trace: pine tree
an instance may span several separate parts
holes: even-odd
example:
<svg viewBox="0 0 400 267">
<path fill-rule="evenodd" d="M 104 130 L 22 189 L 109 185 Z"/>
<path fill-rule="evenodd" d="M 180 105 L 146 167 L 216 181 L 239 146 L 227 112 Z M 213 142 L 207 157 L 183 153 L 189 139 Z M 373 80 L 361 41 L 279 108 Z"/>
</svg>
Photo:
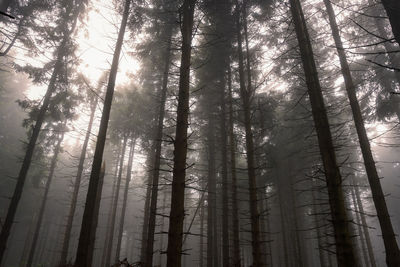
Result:
<svg viewBox="0 0 400 267">
<path fill-rule="evenodd" d="M 184 205 L 185 192 L 186 164 L 188 138 L 187 134 L 188 128 L 189 104 L 190 74 L 193 24 L 194 18 L 194 13 L 196 0 L 184 0 L 183 4 L 181 8 L 182 12 L 182 22 L 181 29 L 182 37 L 181 60 L 179 84 L 176 133 L 174 143 L 174 162 L 171 201 L 171 208 L 169 220 L 168 242 L 167 251 L 167 267 L 181 267 L 182 242 L 183 234 L 183 223 L 185 214 Z"/>
<path fill-rule="evenodd" d="M 82 267 L 91 266 L 92 262 L 93 251 L 95 236 L 94 224 L 97 224 L 97 218 L 94 218 L 96 212 L 96 200 L 100 198 L 101 194 L 101 188 L 99 188 L 100 180 L 100 174 L 105 143 L 110 113 L 117 74 L 119 59 L 121 51 L 130 9 L 131 0 L 126 0 L 124 5 L 123 16 L 120 27 L 116 46 L 111 67 L 101 120 L 99 130 L 89 183 L 88 191 L 86 199 L 79 240 L 75 265 L 77 267 Z"/>
</svg>

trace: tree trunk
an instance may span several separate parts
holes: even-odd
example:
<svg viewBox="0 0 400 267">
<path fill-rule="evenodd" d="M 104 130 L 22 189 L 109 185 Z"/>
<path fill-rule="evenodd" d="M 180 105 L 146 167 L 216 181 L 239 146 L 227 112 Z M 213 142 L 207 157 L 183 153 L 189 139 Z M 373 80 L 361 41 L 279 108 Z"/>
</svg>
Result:
<svg viewBox="0 0 400 267">
<path fill-rule="evenodd" d="M 371 265 L 369 262 L 369 258 L 365 242 L 365 240 L 363 232 L 364 231 L 363 226 L 361 222 L 360 215 L 360 211 L 359 211 L 355 195 L 355 192 L 354 187 L 357 185 L 352 184 L 351 192 L 351 198 L 354 208 L 354 212 L 356 220 L 357 229 L 359 240 L 359 242 L 361 246 L 361 252 L 363 260 L 365 264 L 365 267 L 370 267 Z"/>
<path fill-rule="evenodd" d="M 235 151 L 236 147 L 235 143 L 234 126 L 233 109 L 232 90 L 232 86 L 231 67 L 229 67 L 228 72 L 228 78 L 229 100 L 229 140 L 231 176 L 231 187 L 232 209 L 232 218 L 233 240 L 233 253 L 232 257 L 233 267 L 241 267 L 241 255 L 240 251 L 239 224 L 238 208 L 237 189 L 236 164 L 236 158 Z"/>
<path fill-rule="evenodd" d="M 70 29 L 65 29 L 64 34 L 65 34 L 61 43 L 57 50 L 57 55 L 51 78 L 50 78 L 46 93 L 43 99 L 42 105 L 39 110 L 35 124 L 33 128 L 31 137 L 27 146 L 25 154 L 14 191 L 0 235 L 0 264 L 1 264 L 7 244 L 8 239 L 22 193 L 23 189 L 33 156 L 36 143 L 40 133 L 41 127 L 45 118 L 46 113 L 51 100 L 51 96 L 55 92 L 57 79 L 63 65 L 63 59 L 67 50 L 66 47 L 70 38 L 70 34 L 74 31 L 77 23 L 77 18 L 81 7 L 77 7 L 77 11 L 75 11 L 72 25 Z"/>
<path fill-rule="evenodd" d="M 317 204 L 316 200 L 315 191 L 314 193 L 316 186 L 313 178 L 312 182 L 315 188 L 311 188 L 312 194 L 312 209 L 317 236 L 318 250 L 319 255 L 320 267 L 327 267 L 325 259 L 326 252 L 323 246 L 322 235 L 321 226 L 322 228 L 322 226 L 319 219 L 319 212 L 316 206 L 320 204 L 319 203 Z"/>
<path fill-rule="evenodd" d="M 203 254 L 204 247 L 203 249 L 204 239 L 203 237 L 204 233 L 204 202 L 201 203 L 200 212 L 200 238 L 199 243 L 200 241 L 199 248 L 199 267 L 203 267 L 204 266 L 203 259 L 204 255 L 203 257 L 204 252 Z"/>
<path fill-rule="evenodd" d="M 133 160 L 134 154 L 135 149 L 136 139 L 133 139 L 131 144 L 127 168 L 127 174 L 125 184 L 123 199 L 123 203 L 122 205 L 120 221 L 119 230 L 117 238 L 116 257 L 116 262 L 118 262 L 119 261 L 122 238 L 126 211 L 128 194 L 129 187 L 129 183 L 131 179 L 132 167 Z"/>
<path fill-rule="evenodd" d="M 384 7 L 389 18 L 389 19 L 392 29 L 393 34 L 398 44 L 400 45 L 400 20 L 399 16 L 400 6 L 400 2 L 397 0 L 382 0 L 382 3 Z"/>
<path fill-rule="evenodd" d="M 220 91 L 220 104 L 221 108 L 220 115 L 220 124 L 221 130 L 220 134 L 221 142 L 221 154 L 222 164 L 221 168 L 222 186 L 222 249 L 222 266 L 226 267 L 230 267 L 229 258 L 229 236 L 228 213 L 228 187 L 227 168 L 227 141 L 226 120 L 225 85 L 226 81 L 225 77 L 221 77 L 222 81 L 219 89 Z"/>
<path fill-rule="evenodd" d="M 64 138 L 64 131 L 58 139 L 51 162 L 49 174 L 46 182 L 45 189 L 40 208 L 38 216 L 38 221 L 37 221 L 34 233 L 27 262 L 26 266 L 30 267 L 32 266 L 38 239 L 40 232 L 41 227 L 46 205 L 51 183 L 53 178 L 55 169 L 57 164 L 58 158 L 61 148 L 61 144 Z M 64 128 L 61 129 L 64 130 Z"/>
<path fill-rule="evenodd" d="M 303 12 L 299 0 L 290 0 L 291 10 L 294 22 L 296 33 L 299 43 L 300 52 L 306 79 L 313 117 L 319 145 L 320 152 L 325 172 L 330 207 L 332 215 L 332 221 L 334 232 L 337 262 L 339 266 L 358 266 L 352 244 L 350 234 L 349 224 L 344 199 L 344 193 L 341 185 L 342 179 L 337 162 L 328 120 L 316 66 L 312 49 L 311 42 L 307 29 Z"/>
<path fill-rule="evenodd" d="M 113 205 L 111 211 L 111 221 L 109 231 L 109 236 L 108 245 L 106 253 L 106 258 L 105 265 L 106 267 L 111 265 L 111 256 L 113 247 L 115 223 L 117 214 L 118 205 L 120 188 L 121 184 L 123 168 L 128 137 L 129 136 L 125 135 L 123 141 L 122 150 L 119 165 L 119 169 L 115 190 L 115 195 L 113 201 Z"/>
<path fill-rule="evenodd" d="M 94 156 L 92 169 L 90 177 L 88 190 L 83 217 L 75 265 L 75 267 L 87 267 L 92 265 L 91 259 L 94 252 L 89 249 L 93 246 L 95 239 L 95 231 L 93 231 L 93 224 L 98 223 L 93 221 L 96 211 L 94 210 L 98 192 L 98 187 L 100 180 L 100 173 L 104 149 L 106 138 L 109 119 L 113 96 L 120 54 L 128 18 L 131 0 L 126 0 L 125 4 L 123 17 L 122 20 L 112 64 L 104 103 L 103 112 L 100 124 L 98 137 Z"/>
<path fill-rule="evenodd" d="M 362 153 L 365 167 L 373 198 L 374 203 L 381 228 L 383 238 L 386 252 L 386 262 L 389 267 L 394 266 L 400 266 L 400 251 L 397 244 L 395 235 L 386 203 L 385 198 L 378 173 L 377 172 L 368 137 L 365 129 L 364 122 L 356 93 L 356 89 L 354 84 L 352 78 L 346 55 L 344 50 L 332 5 L 329 0 L 324 0 L 328 15 L 333 36 L 341 64 L 341 69 L 345 82 L 346 89 L 350 103 Z"/>
<path fill-rule="evenodd" d="M 365 214 L 362 201 L 360 197 L 360 193 L 359 190 L 358 185 L 355 185 L 354 187 L 356 199 L 357 201 L 358 209 L 360 213 L 362 225 L 364 227 L 364 231 L 363 232 L 366 243 L 369 256 L 369 263 L 370 263 L 372 267 L 376 267 L 376 263 L 372 246 L 371 239 L 369 234 L 368 225 L 365 216 Z"/>
<path fill-rule="evenodd" d="M 85 163 L 87 149 L 89 142 L 92 129 L 95 113 L 98 101 L 97 96 L 91 107 L 91 112 L 88 126 L 85 137 L 80 156 L 76 177 L 74 183 L 74 187 L 72 195 L 71 203 L 70 208 L 68 214 L 66 227 L 64 235 L 61 253 L 60 266 L 65 266 L 67 262 L 68 253 L 72 228 L 78 197 L 82 176 L 84 168 L 84 161 Z"/>
<path fill-rule="evenodd" d="M 115 170 L 113 176 L 113 183 L 111 196 L 110 203 L 109 212 L 107 220 L 107 224 L 106 228 L 104 245 L 102 254 L 101 267 L 105 267 L 107 265 L 105 265 L 107 254 L 108 248 L 110 241 L 110 229 L 112 218 L 112 211 L 114 204 L 115 193 L 116 189 L 116 185 L 118 178 L 118 172 L 119 168 L 118 168 L 121 155 L 121 153 L 122 147 L 120 142 L 118 145 L 118 151 L 117 158 L 115 164 Z"/>
<path fill-rule="evenodd" d="M 218 249 L 216 243 L 217 236 L 216 227 L 216 195 L 216 178 L 215 155 L 215 135 L 213 127 L 214 123 L 213 115 L 209 108 L 207 131 L 207 154 L 208 162 L 207 181 L 208 179 L 207 186 L 208 190 L 207 195 L 207 267 L 216 267 L 218 262 Z"/>
<path fill-rule="evenodd" d="M 182 38 L 182 50 L 180 72 L 178 99 L 176 133 L 174 143 L 174 161 L 171 200 L 171 206 L 168 237 L 167 258 L 167 267 L 181 267 L 181 262 L 184 214 L 185 183 L 187 148 L 187 137 L 189 109 L 190 68 L 191 62 L 191 49 L 193 21 L 196 0 L 184 0 L 181 11 L 183 16 L 183 22 L 181 26 Z"/>
<path fill-rule="evenodd" d="M 153 158 L 154 160 L 155 150 L 155 143 L 153 143 L 153 144 L 150 151 L 148 155 L 147 162 L 149 162 L 150 167 L 149 168 L 149 173 L 146 190 L 146 194 L 144 208 L 143 222 L 142 229 L 141 249 L 140 258 L 140 262 L 143 266 L 145 264 L 146 258 L 147 239 L 148 233 L 149 219 L 150 213 L 151 191 L 151 180 L 153 171 L 154 171 L 150 163 Z"/>
<path fill-rule="evenodd" d="M 165 107 L 167 95 L 168 83 L 169 72 L 170 68 L 171 46 L 172 30 L 173 30 L 172 25 L 169 25 L 167 29 L 168 42 L 165 53 L 166 56 L 165 61 L 163 77 L 159 110 L 158 117 L 158 121 L 156 137 L 154 141 L 155 143 L 155 152 L 153 160 L 154 164 L 152 167 L 153 168 L 151 172 L 152 176 L 151 191 L 151 195 L 150 208 L 147 238 L 146 243 L 146 252 L 145 265 L 143 266 L 152 267 L 153 265 L 154 235 L 155 231 L 157 209 L 158 189 L 160 169 L 161 159 L 162 142 L 163 130 L 163 125 L 165 114 Z"/>
<path fill-rule="evenodd" d="M 246 143 L 247 165 L 249 187 L 251 223 L 252 248 L 253 260 L 253 267 L 265 267 L 261 250 L 262 246 L 260 240 L 260 230 L 259 221 L 260 215 L 258 210 L 257 189 L 254 161 L 254 152 L 253 133 L 251 127 L 251 100 L 252 96 L 251 81 L 246 89 L 244 71 L 244 64 L 242 44 L 242 39 L 240 19 L 240 8 L 237 4 L 236 26 L 238 45 L 239 67 L 240 93 L 242 101 L 244 116 L 244 122 Z"/>
<path fill-rule="evenodd" d="M 160 244 L 159 252 L 160 250 L 159 259 L 159 265 L 162 266 L 163 266 L 163 262 L 162 260 L 163 256 L 164 242 L 164 223 L 165 221 L 163 216 L 161 219 L 161 233 L 162 233 L 160 237 Z M 162 214 L 164 214 L 166 206 L 167 196 L 167 192 L 164 191 L 164 194 L 162 208 Z"/>
</svg>

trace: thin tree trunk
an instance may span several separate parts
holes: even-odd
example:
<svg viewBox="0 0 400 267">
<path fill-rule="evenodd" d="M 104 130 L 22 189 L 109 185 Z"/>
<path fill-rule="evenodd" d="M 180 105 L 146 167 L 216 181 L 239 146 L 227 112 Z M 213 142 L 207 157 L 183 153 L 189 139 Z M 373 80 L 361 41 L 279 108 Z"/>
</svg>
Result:
<svg viewBox="0 0 400 267">
<path fill-rule="evenodd" d="M 178 99 L 176 133 L 174 143 L 174 161 L 171 200 L 171 206 L 168 237 L 167 258 L 167 267 L 181 267 L 183 228 L 184 215 L 185 182 L 186 174 L 187 140 L 188 121 L 189 111 L 189 99 L 190 77 L 191 53 L 192 33 L 194 12 L 196 0 L 184 0 L 181 11 L 183 16 L 183 22 L 181 26 L 182 38 L 182 49 L 179 86 Z"/>
<path fill-rule="evenodd" d="M 57 55 L 51 78 L 50 78 L 46 93 L 43 99 L 42 105 L 39 110 L 35 124 L 33 128 L 31 137 L 27 146 L 25 155 L 19 173 L 14 191 L 0 235 L 0 264 L 1 264 L 7 244 L 8 239 L 18 206 L 26 179 L 28 171 L 30 167 L 36 144 L 47 110 L 51 100 L 52 95 L 56 89 L 56 82 L 63 65 L 63 59 L 67 50 L 66 47 L 70 37 L 70 35 L 75 29 L 79 12 L 75 11 L 72 25 L 70 29 L 65 29 L 63 40 L 58 48 Z M 81 9 L 77 6 L 77 10 Z M 68 13 L 72 12 L 70 9 Z"/>
<path fill-rule="evenodd" d="M 93 224 L 98 223 L 93 221 L 96 211 L 94 210 L 96 201 L 98 197 L 99 192 L 98 188 L 100 180 L 100 173 L 104 149 L 106 138 L 109 119 L 113 96 L 120 54 L 128 18 L 131 0 L 126 0 L 122 20 L 112 64 L 104 103 L 103 112 L 100 124 L 98 137 L 94 156 L 92 169 L 90 177 L 88 190 L 83 217 L 75 265 L 75 267 L 86 267 L 91 266 L 93 251 L 89 249 L 93 246 L 95 239 L 95 231 L 93 231 Z"/>
<path fill-rule="evenodd" d="M 46 205 L 51 183 L 53 178 L 55 169 L 58 161 L 58 156 L 60 152 L 61 148 L 61 144 L 64 138 L 64 131 L 58 139 L 51 162 L 49 174 L 46 182 L 45 189 L 40 208 L 38 216 L 38 221 L 37 221 L 34 233 L 27 262 L 26 267 L 31 267 L 32 266 L 38 239 L 40 232 L 41 227 Z M 64 130 L 64 128 L 61 129 Z"/>
<path fill-rule="evenodd" d="M 354 208 L 354 212 L 356 220 L 357 230 L 358 232 L 359 242 L 361 246 L 362 254 L 365 265 L 365 267 L 369 267 L 371 265 L 369 262 L 369 258 L 365 242 L 363 231 L 364 230 L 361 221 L 360 215 L 360 211 L 359 211 L 355 195 L 355 192 L 354 187 L 357 185 L 352 184 L 351 193 L 351 198 Z"/>
<path fill-rule="evenodd" d="M 154 161 L 153 170 L 151 171 L 152 175 L 151 192 L 150 210 L 149 217 L 149 223 L 146 244 L 146 253 L 145 266 L 149 267 L 153 266 L 154 235 L 155 231 L 156 217 L 157 208 L 158 192 L 159 177 L 160 171 L 161 157 L 162 143 L 163 129 L 163 125 L 165 114 L 165 107 L 167 95 L 168 83 L 169 72 L 170 68 L 171 46 L 172 30 L 173 30 L 172 25 L 168 25 L 167 31 L 168 41 L 165 54 L 166 55 L 162 82 L 162 86 L 159 110 L 157 130 L 155 142 L 155 152 L 153 160 Z"/>
<path fill-rule="evenodd" d="M 116 258 L 115 258 L 117 263 L 119 261 L 122 238 L 126 211 L 128 194 L 129 187 L 129 183 L 131 179 L 132 167 L 133 160 L 134 154 L 135 149 L 136 139 L 133 139 L 131 144 L 127 168 L 127 173 L 124 190 L 123 201 L 121 212 L 120 222 L 118 235 L 117 237 Z"/>
<path fill-rule="evenodd" d="M 153 175 L 152 174 L 154 170 L 151 165 L 151 163 L 149 163 L 150 166 L 149 173 L 146 190 L 146 194 L 144 208 L 143 222 L 142 229 L 141 250 L 140 257 L 140 261 L 144 266 L 146 259 L 147 237 L 148 235 L 149 217 L 150 213 L 151 191 L 151 181 L 150 181 Z M 155 142 L 151 147 L 147 161 L 150 162 L 153 158 L 154 160 L 155 150 Z"/>
<path fill-rule="evenodd" d="M 257 189 L 254 161 L 254 152 L 253 133 L 251 127 L 251 101 L 252 95 L 251 80 L 246 89 L 244 71 L 244 64 L 242 44 L 242 39 L 240 19 L 240 7 L 237 5 L 236 21 L 238 46 L 239 66 L 240 92 L 242 101 L 244 116 L 244 120 L 246 143 L 248 179 L 249 187 L 251 223 L 252 248 L 253 260 L 253 266 L 258 267 L 264 267 L 265 265 L 262 255 L 262 246 L 260 240 L 260 230 L 259 221 L 260 215 L 258 210 Z"/>
<path fill-rule="evenodd" d="M 354 188 L 358 206 L 358 209 L 360 213 L 361 219 L 362 224 L 364 228 L 364 236 L 366 243 L 369 256 L 369 263 L 370 263 L 372 267 L 376 267 L 376 263 L 373 249 L 371 239 L 369 234 L 368 225 L 366 219 L 362 201 L 360 197 L 360 194 L 359 189 L 357 184 Z"/>
<path fill-rule="evenodd" d="M 386 252 L 386 262 L 389 267 L 396 266 L 400 266 L 400 252 L 387 207 L 379 176 L 377 172 L 368 137 L 365 129 L 364 122 L 356 93 L 356 89 L 351 74 L 344 48 L 342 43 L 333 8 L 331 2 L 328 0 L 324 0 L 328 15 L 333 36 L 341 64 L 341 69 L 345 82 L 345 84 L 352 111 L 353 117 L 357 132 L 362 153 L 365 167 L 372 194 L 372 196 L 380 224 Z"/>
<path fill-rule="evenodd" d="M 317 204 L 315 195 L 314 188 L 312 188 L 312 206 L 314 221 L 317 234 L 318 251 L 319 255 L 320 267 L 326 267 L 325 256 L 326 252 L 323 247 L 321 225 L 319 218 L 319 213 L 317 208 Z M 313 180 L 313 185 L 314 183 L 314 178 Z"/>
<path fill-rule="evenodd" d="M 315 127 L 317 135 L 320 152 L 324 167 L 328 191 L 329 201 L 332 217 L 336 249 L 336 253 L 338 266 L 358 266 L 350 235 L 349 223 L 345 205 L 344 194 L 342 187 L 342 179 L 337 162 L 328 120 L 316 66 L 312 49 L 311 42 L 307 29 L 303 12 L 299 0 L 290 0 L 292 14 L 299 45 L 303 66 L 305 74 Z"/>
<path fill-rule="evenodd" d="M 87 149 L 89 142 L 92 129 L 95 113 L 98 101 L 97 96 L 93 104 L 92 104 L 90 117 L 88 126 L 84 141 L 82 148 L 78 165 L 77 174 L 75 179 L 70 208 L 68 213 L 67 222 L 64 235 L 61 253 L 60 266 L 65 266 L 67 262 L 68 253 L 72 228 L 78 197 L 82 176 L 84 168 L 84 161 L 85 163 Z"/>
<path fill-rule="evenodd" d="M 127 144 L 128 137 L 129 136 L 125 135 L 123 141 L 122 150 L 120 159 L 118 176 L 115 189 L 115 195 L 113 201 L 113 206 L 111 210 L 111 221 L 109 231 L 109 238 L 107 250 L 106 254 L 106 258 L 105 265 L 106 267 L 111 265 L 111 256 L 113 247 L 115 223 L 116 221 L 118 205 L 120 188 L 121 184 L 123 168 L 124 164 L 125 155 Z"/>
<path fill-rule="evenodd" d="M 216 245 L 216 240 L 217 236 L 215 224 L 216 218 L 215 214 L 216 206 L 216 181 L 215 158 L 215 141 L 214 130 L 212 125 L 214 125 L 213 114 L 208 114 L 207 137 L 208 162 L 207 185 L 208 189 L 207 200 L 207 267 L 216 267 L 218 259 L 218 253 Z M 209 108 L 209 113 L 213 113 L 210 110 Z"/>
<path fill-rule="evenodd" d="M 226 119 L 225 86 L 226 80 L 224 76 L 222 79 L 220 91 L 220 104 L 221 108 L 220 115 L 220 124 L 221 130 L 220 134 L 221 140 L 221 152 L 222 164 L 221 168 L 222 186 L 222 244 L 222 266 L 228 267 L 230 266 L 229 259 L 229 236 L 228 213 L 229 213 L 228 206 L 228 176 L 227 157 L 227 142 Z"/>
<path fill-rule="evenodd" d="M 204 241 L 204 236 L 203 238 L 204 232 L 204 202 L 201 203 L 200 214 L 200 236 L 199 253 L 199 267 L 203 267 L 204 265 L 203 260 L 204 254 L 203 256 L 204 245 L 203 247 Z"/>
<path fill-rule="evenodd" d="M 116 189 L 116 185 L 118 178 L 118 172 L 119 168 L 118 168 L 121 155 L 121 152 L 122 148 L 121 143 L 119 143 L 118 148 L 118 152 L 116 161 L 115 165 L 115 169 L 113 177 L 113 183 L 111 196 L 110 203 L 109 212 L 107 222 L 105 237 L 104 245 L 103 250 L 101 263 L 101 267 L 105 267 L 105 265 L 107 254 L 108 248 L 110 241 L 110 229 L 112 218 L 112 210 L 114 203 L 115 193 Z"/>
<path fill-rule="evenodd" d="M 233 240 L 233 253 L 232 257 L 233 267 L 241 267 L 240 239 L 239 236 L 239 220 L 238 211 L 237 188 L 236 166 L 236 162 L 235 147 L 236 149 L 235 141 L 233 111 L 232 86 L 231 67 L 229 67 L 228 72 L 228 78 L 229 100 L 229 142 L 230 156 L 231 178 L 231 187 L 232 209 L 232 218 Z"/>
<path fill-rule="evenodd" d="M 400 6 L 400 2 L 397 0 L 382 0 L 382 3 L 384 7 L 389 18 L 389 19 L 392 29 L 393 34 L 398 44 L 400 45 L 400 20 L 399 16 Z"/>
<path fill-rule="evenodd" d="M 163 216 L 161 219 L 161 233 L 162 233 L 160 237 L 160 245 L 159 252 L 160 250 L 159 257 L 159 265 L 162 266 L 163 266 L 162 258 L 163 254 L 162 252 L 164 247 L 164 223 L 165 221 Z M 164 214 L 166 206 L 167 194 L 167 192 L 164 192 L 163 202 L 162 207 L 162 214 Z"/>
</svg>

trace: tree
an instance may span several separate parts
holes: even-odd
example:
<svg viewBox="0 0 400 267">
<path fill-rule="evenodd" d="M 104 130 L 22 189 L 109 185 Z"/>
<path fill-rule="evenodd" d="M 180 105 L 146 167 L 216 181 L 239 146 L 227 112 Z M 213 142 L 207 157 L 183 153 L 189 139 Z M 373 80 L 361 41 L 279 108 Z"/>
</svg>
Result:
<svg viewBox="0 0 400 267">
<path fill-rule="evenodd" d="M 394 37 L 399 45 L 400 45 L 400 19 L 398 16 L 400 8 L 400 4 L 399 1 L 393 0 L 382 0 L 382 3 L 384 7 L 389 18 L 389 19 Z"/>
<path fill-rule="evenodd" d="M 117 41 L 110 72 L 109 77 L 101 120 L 97 140 L 88 190 L 82 222 L 75 265 L 77 267 L 82 267 L 91 266 L 92 260 L 95 236 L 96 229 L 93 229 L 97 221 L 94 220 L 96 203 L 96 199 L 100 198 L 101 192 L 101 186 L 99 189 L 101 167 L 110 113 L 118 68 L 119 59 L 127 23 L 131 1 L 130 0 L 126 0 L 124 6 L 123 15 Z"/>
<path fill-rule="evenodd" d="M 380 180 L 375 164 L 366 130 L 365 129 L 364 122 L 356 93 L 356 88 L 354 84 L 345 52 L 337 24 L 334 11 L 331 2 L 328 0 L 324 0 L 328 15 L 333 36 L 340 61 L 342 74 L 345 81 L 345 85 L 352 111 L 353 117 L 357 132 L 361 150 L 363 155 L 364 163 L 374 202 L 380 224 L 386 252 L 386 261 L 389 266 L 400 266 L 400 251 L 397 244 L 395 235 L 388 210 Z"/>
<path fill-rule="evenodd" d="M 64 235 L 60 261 L 60 266 L 65 266 L 67 262 L 68 253 L 73 222 L 76 208 L 79 190 L 83 173 L 87 150 L 88 147 L 92 129 L 96 110 L 98 102 L 98 96 L 97 95 L 89 97 L 90 109 L 90 116 L 88 126 L 86 132 L 85 138 L 82 146 L 77 169 L 77 172 L 74 183 L 70 208 L 68 213 L 67 222 Z M 85 77 L 81 77 L 85 86 L 88 86 L 90 88 L 86 88 L 88 92 L 92 89 L 89 83 L 87 82 Z M 100 79 L 97 90 L 98 93 L 103 86 L 103 79 Z M 88 94 L 91 95 L 92 91 Z"/>
<path fill-rule="evenodd" d="M 245 82 L 244 65 L 244 60 L 242 44 L 241 22 L 240 17 L 242 13 L 242 8 L 247 8 L 239 5 L 237 1 L 236 8 L 236 34 L 238 46 L 239 70 L 240 92 L 244 116 L 244 121 L 246 145 L 247 166 L 250 202 L 251 228 L 252 244 L 253 264 L 254 266 L 261 267 L 265 266 L 264 260 L 261 249 L 262 247 L 260 240 L 260 222 L 259 224 L 260 215 L 258 209 L 257 188 L 254 155 L 254 147 L 253 132 L 251 128 L 251 101 L 253 93 L 251 85 L 251 78 L 248 76 L 250 82 L 246 86 Z M 246 20 L 245 16 L 242 20 Z"/>
<path fill-rule="evenodd" d="M 185 213 L 184 207 L 186 170 L 187 168 L 186 163 L 188 138 L 187 134 L 188 128 L 189 104 L 190 75 L 191 57 L 191 49 L 194 14 L 196 0 L 184 0 L 181 10 L 182 14 L 182 19 L 181 31 L 182 35 L 181 60 L 179 84 L 176 133 L 174 143 L 174 161 L 172 187 L 171 200 L 171 206 L 168 235 L 167 258 L 167 267 L 181 267 L 182 242 L 183 234 L 183 224 Z"/>
<path fill-rule="evenodd" d="M 290 6 L 300 50 L 301 58 L 307 83 L 308 93 L 312 109 L 312 113 L 322 161 L 324 167 L 330 205 L 335 241 L 338 265 L 341 266 L 352 266 L 357 265 L 355 254 L 352 244 L 344 199 L 344 195 L 342 187 L 342 179 L 338 165 L 334 148 L 327 115 L 320 85 L 312 48 L 300 2 L 297 0 L 290 0 Z"/>
<path fill-rule="evenodd" d="M 2 261 L 10 232 L 22 193 L 29 168 L 30 167 L 36 144 L 51 98 L 56 89 L 57 80 L 63 67 L 64 60 L 70 51 L 69 45 L 71 45 L 71 35 L 75 29 L 79 16 L 83 11 L 86 4 L 85 0 L 75 1 L 77 2 L 69 2 L 65 8 L 65 13 L 63 14 L 60 26 L 62 30 L 62 38 L 56 52 L 56 58 L 53 69 L 44 98 L 36 119 L 36 122 L 33 128 L 19 174 L 17 179 L 17 183 L 8 209 L 7 215 L 2 228 L 0 236 L 0 262 Z"/>
</svg>

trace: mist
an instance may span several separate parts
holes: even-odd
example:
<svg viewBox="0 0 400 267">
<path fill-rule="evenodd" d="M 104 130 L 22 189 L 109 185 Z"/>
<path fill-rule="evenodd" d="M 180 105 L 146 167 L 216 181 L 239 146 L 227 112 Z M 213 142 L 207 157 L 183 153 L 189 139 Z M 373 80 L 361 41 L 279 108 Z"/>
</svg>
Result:
<svg viewBox="0 0 400 267">
<path fill-rule="evenodd" d="M 122 0 L 0 0 L 0 267 L 190 267 L 359 267 L 400 267 L 400 184 L 399 180 L 400 160 L 400 3 L 396 0 L 284 0 L 150 0 L 144 1 Z"/>
</svg>

